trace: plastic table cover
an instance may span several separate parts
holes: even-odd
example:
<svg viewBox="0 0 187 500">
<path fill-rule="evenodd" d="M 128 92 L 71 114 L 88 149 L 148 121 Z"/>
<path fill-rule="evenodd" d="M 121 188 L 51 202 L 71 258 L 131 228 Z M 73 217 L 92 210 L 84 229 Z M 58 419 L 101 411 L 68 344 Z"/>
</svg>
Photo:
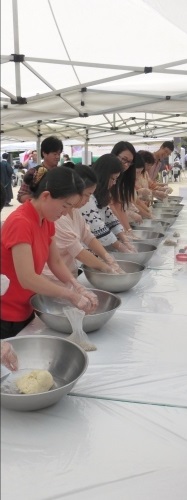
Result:
<svg viewBox="0 0 187 500">
<path fill-rule="evenodd" d="M 135 313 L 125 313 L 122 307 L 103 328 L 96 332 L 89 334 L 90 341 L 96 345 L 98 351 L 88 352 L 89 362 L 87 370 L 74 387 L 72 394 L 105 398 L 115 400 L 178 406 L 187 407 L 187 316 Z M 60 336 L 62 335 L 42 325 L 44 324 L 37 318 L 30 327 L 26 327 L 21 334 L 40 334 Z"/>
<path fill-rule="evenodd" d="M 56 405 L 45 410 L 36 412 L 22 413 L 2 410 L 2 500 L 62 500 L 117 500 L 184 500 L 187 488 L 187 476 L 186 472 L 187 454 L 186 442 L 187 438 L 187 410 L 176 408 L 156 407 L 67 396 Z"/>
<path fill-rule="evenodd" d="M 24 413 L 9 411 L 2 408 L 1 427 L 2 457 L 2 500 L 59 500 L 63 499 L 72 500 L 117 500 L 184 500 L 187 488 L 187 382 L 187 319 L 186 308 L 187 276 L 174 272 L 173 248 L 165 246 L 161 243 L 148 265 L 141 280 L 133 290 L 120 295 L 122 299 L 122 304 L 113 317 L 102 329 L 89 335 L 91 341 L 97 345 L 97 351 L 89 353 L 89 365 L 87 371 L 76 385 L 70 395 L 63 398 L 57 405 L 41 411 Z M 37 318 L 18 335 L 41 334 L 62 335 L 48 328 Z M 166 234 L 172 234 L 173 229 L 177 229 L 183 238 L 186 234 L 187 222 L 187 210 L 185 206 L 176 222 Z M 89 286 L 85 277 L 81 276 L 80 281 Z"/>
</svg>

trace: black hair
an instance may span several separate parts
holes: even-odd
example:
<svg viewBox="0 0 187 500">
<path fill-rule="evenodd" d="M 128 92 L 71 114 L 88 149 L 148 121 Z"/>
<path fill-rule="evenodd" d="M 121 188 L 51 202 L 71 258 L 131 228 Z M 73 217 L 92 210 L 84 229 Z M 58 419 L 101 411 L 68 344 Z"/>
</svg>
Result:
<svg viewBox="0 0 187 500">
<path fill-rule="evenodd" d="M 111 152 L 111 153 L 116 155 L 117 156 L 124 151 L 128 150 L 129 151 L 132 153 L 134 159 L 134 157 L 136 152 L 134 146 L 130 143 L 126 141 L 121 141 L 117 143 L 116 143 Z"/>
<path fill-rule="evenodd" d="M 0 211 L 4 208 L 6 201 L 6 191 L 3 185 L 0 182 Z"/>
<path fill-rule="evenodd" d="M 74 163 L 69 160 L 67 162 L 63 164 L 64 167 L 68 167 L 69 168 L 74 169 L 75 165 Z"/>
<path fill-rule="evenodd" d="M 131 165 L 130 165 L 128 169 L 123 171 L 116 185 L 112 187 L 111 191 L 114 202 L 120 202 L 124 209 L 125 204 L 129 205 L 131 199 L 134 199 L 135 182 L 136 176 L 134 161 L 136 153 L 134 146 L 130 143 L 126 141 L 119 141 L 113 148 L 111 152 L 117 156 L 124 151 L 130 151 L 133 156 L 133 161 Z"/>
<path fill-rule="evenodd" d="M 108 187 L 110 178 L 114 174 L 120 174 L 122 171 L 122 166 L 120 161 L 114 154 L 108 153 L 110 154 L 105 154 L 100 157 L 96 161 L 92 166 L 93 170 L 96 175 L 97 179 L 97 186 L 94 195 L 97 199 L 98 207 L 101 208 L 108 205 L 111 199 L 111 193 Z"/>
<path fill-rule="evenodd" d="M 138 152 L 144 160 L 144 162 L 149 164 L 152 165 L 155 163 L 155 159 L 152 153 L 146 150 L 139 150 Z"/>
<path fill-rule="evenodd" d="M 75 166 L 75 170 L 78 174 L 83 180 L 85 184 L 85 188 L 88 188 L 93 186 L 97 184 L 97 177 L 94 171 L 95 170 L 90 167 L 85 165 L 80 164 L 76 164 Z"/>
<path fill-rule="evenodd" d="M 174 142 L 172 141 L 165 141 L 161 146 L 161 148 L 168 148 L 172 153 L 174 150 Z"/>
<path fill-rule="evenodd" d="M 7 153 L 3 153 L 2 156 L 3 159 L 7 160 L 9 156 L 9 154 Z"/>
<path fill-rule="evenodd" d="M 145 162 L 143 158 L 139 152 L 137 152 L 135 156 L 134 162 L 135 166 L 135 168 L 136 170 L 141 169 L 143 169 L 142 173 L 146 172 L 145 171 Z"/>
<path fill-rule="evenodd" d="M 44 153 L 48 154 L 52 152 L 63 151 L 63 144 L 61 140 L 60 140 L 55 136 L 50 136 L 48 137 L 42 141 L 41 146 L 41 157 L 44 158 L 43 153 Z"/>
<path fill-rule="evenodd" d="M 63 167 L 56 167 L 50 170 L 47 170 L 43 167 L 39 166 L 34 169 L 35 171 L 33 176 L 33 172 L 27 172 L 24 177 L 24 181 L 29 187 L 35 199 L 39 198 L 39 197 L 43 191 L 49 191 L 51 196 L 53 199 L 64 198 L 77 194 L 81 195 L 85 187 L 83 180 L 80 177 L 74 170 Z M 41 179 L 37 181 L 37 177 Z M 42 172 L 41 177 L 40 174 L 41 170 Z"/>
</svg>

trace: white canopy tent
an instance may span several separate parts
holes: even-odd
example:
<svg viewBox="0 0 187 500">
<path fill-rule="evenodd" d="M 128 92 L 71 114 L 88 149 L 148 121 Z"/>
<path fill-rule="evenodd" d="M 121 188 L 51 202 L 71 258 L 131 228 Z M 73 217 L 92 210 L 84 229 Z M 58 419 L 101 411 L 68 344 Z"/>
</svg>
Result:
<svg viewBox="0 0 187 500">
<path fill-rule="evenodd" d="M 54 134 L 64 140 L 72 138 L 94 144 L 114 143 L 120 140 L 134 140 L 155 138 L 180 137 L 187 135 L 187 5 L 186 0 L 167 0 L 163 2 L 156 0 L 79 0 L 2 0 L 1 13 L 2 24 L 1 63 L 1 135 L 3 141 L 15 140 L 30 141 L 37 140 L 39 145 L 41 138 Z"/>
</svg>

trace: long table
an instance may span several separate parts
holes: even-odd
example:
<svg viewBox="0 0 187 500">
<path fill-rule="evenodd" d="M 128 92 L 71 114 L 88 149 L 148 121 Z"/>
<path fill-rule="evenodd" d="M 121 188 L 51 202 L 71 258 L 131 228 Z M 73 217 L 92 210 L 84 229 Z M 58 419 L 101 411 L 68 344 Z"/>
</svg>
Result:
<svg viewBox="0 0 187 500">
<path fill-rule="evenodd" d="M 1 427 L 2 453 L 2 500 L 59 500 L 63 499 L 72 500 L 182 500 L 186 498 L 187 482 L 187 274 L 174 271 L 174 248 L 165 246 L 162 241 L 150 262 L 142 278 L 132 291 L 121 294 L 122 304 L 113 317 L 101 330 L 89 334 L 89 338 L 97 347 L 97 351 L 89 352 L 89 365 L 87 371 L 74 387 L 73 391 L 56 405 L 41 411 L 24 413 L 9 411 L 2 408 Z M 49 335 L 62 336 L 45 325 L 37 318 L 18 335 Z M 176 228 L 187 240 L 187 203 L 169 232 L 170 236 Z M 80 281 L 89 286 L 85 277 L 81 276 Z"/>
</svg>

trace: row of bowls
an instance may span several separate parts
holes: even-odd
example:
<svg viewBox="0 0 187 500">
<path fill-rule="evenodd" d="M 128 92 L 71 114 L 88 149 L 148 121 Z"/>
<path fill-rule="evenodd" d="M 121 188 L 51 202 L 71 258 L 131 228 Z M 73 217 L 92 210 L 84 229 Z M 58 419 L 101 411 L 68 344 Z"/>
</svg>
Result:
<svg viewBox="0 0 187 500">
<path fill-rule="evenodd" d="M 141 278 L 146 265 L 156 251 L 157 247 L 164 237 L 164 234 L 174 221 L 177 216 L 172 217 L 170 214 L 167 214 L 168 219 L 163 218 L 156 220 L 145 220 L 142 227 L 133 228 L 133 232 L 139 240 L 132 241 L 138 253 L 133 254 L 116 252 L 112 254 L 118 262 L 121 268 L 125 271 L 125 275 L 115 275 L 103 273 L 85 266 L 83 268 L 85 275 L 98 297 L 99 305 L 97 309 L 93 315 L 86 315 L 83 321 L 84 330 L 88 333 L 102 327 L 112 316 L 121 303 L 120 299 L 113 295 L 114 293 L 125 292 L 135 286 Z M 52 298 L 36 295 L 31 299 L 31 303 L 36 313 L 44 323 L 55 331 L 67 333 L 71 333 L 71 326 L 66 316 L 62 314 L 62 305 L 58 303 Z M 177 197 L 171 197 L 172 201 L 177 202 Z M 162 232 L 158 230 L 162 226 Z M 162 204 L 162 209 L 166 208 Z"/>
<path fill-rule="evenodd" d="M 1 404 L 10 410 L 29 411 L 45 408 L 59 401 L 64 395 L 68 394 L 85 371 L 88 364 L 88 357 L 85 351 L 75 344 L 61 337 L 39 336 L 19 336 L 10 340 L 19 360 L 19 372 L 11 373 L 1 384 Z M 154 212 L 158 219 L 144 221 L 144 226 L 132 231 L 142 240 L 133 242 L 138 252 L 138 254 L 122 254 L 117 252 L 113 255 L 127 274 L 116 276 L 98 272 L 84 266 L 84 272 L 87 278 L 94 287 L 93 291 L 97 295 L 99 305 L 94 314 L 85 316 L 83 322 L 83 329 L 88 333 L 99 329 L 110 319 L 121 304 L 121 299 L 110 291 L 116 292 L 128 290 L 137 284 L 141 277 L 146 265 L 164 236 L 165 232 L 175 220 L 176 215 L 167 213 L 164 218 L 161 206 L 159 204 L 159 213 Z M 31 303 L 36 313 L 47 326 L 56 331 L 69 335 L 73 331 L 66 316 L 62 314 L 62 305 L 53 298 L 36 295 L 31 298 Z M 15 383 L 16 378 L 35 369 L 49 370 L 54 379 L 54 386 L 50 391 L 43 393 L 26 395 L 17 393 Z M 162 226 L 163 232 L 158 231 L 158 224 Z"/>
</svg>

